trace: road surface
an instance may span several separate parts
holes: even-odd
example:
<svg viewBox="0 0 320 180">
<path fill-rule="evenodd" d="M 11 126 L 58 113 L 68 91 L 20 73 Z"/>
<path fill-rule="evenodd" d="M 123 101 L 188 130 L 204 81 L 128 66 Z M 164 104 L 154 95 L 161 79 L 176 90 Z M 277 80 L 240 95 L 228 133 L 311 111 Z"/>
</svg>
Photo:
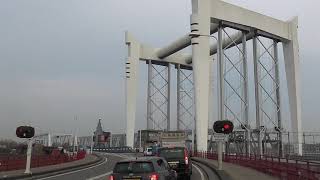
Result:
<svg viewBox="0 0 320 180">
<path fill-rule="evenodd" d="M 102 153 L 103 154 L 99 154 L 104 158 L 105 158 L 105 161 L 99 164 L 86 168 L 70 172 L 60 174 L 52 176 L 41 178 L 38 180 L 108 180 L 109 176 L 112 172 L 113 167 L 117 161 L 131 157 L 135 155 L 136 154 L 128 154 Z M 194 180 L 219 180 L 217 176 L 207 167 L 198 163 L 193 163 L 193 173 L 191 179 Z"/>
</svg>

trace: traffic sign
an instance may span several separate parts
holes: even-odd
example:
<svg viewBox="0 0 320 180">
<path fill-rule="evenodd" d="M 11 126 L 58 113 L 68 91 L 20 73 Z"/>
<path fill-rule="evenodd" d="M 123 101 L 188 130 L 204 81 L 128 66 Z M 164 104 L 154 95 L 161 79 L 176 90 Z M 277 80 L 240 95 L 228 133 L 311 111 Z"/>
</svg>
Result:
<svg viewBox="0 0 320 180">
<path fill-rule="evenodd" d="M 228 135 L 226 134 L 220 133 L 216 133 L 213 135 L 215 140 L 218 141 L 227 141 Z"/>
</svg>

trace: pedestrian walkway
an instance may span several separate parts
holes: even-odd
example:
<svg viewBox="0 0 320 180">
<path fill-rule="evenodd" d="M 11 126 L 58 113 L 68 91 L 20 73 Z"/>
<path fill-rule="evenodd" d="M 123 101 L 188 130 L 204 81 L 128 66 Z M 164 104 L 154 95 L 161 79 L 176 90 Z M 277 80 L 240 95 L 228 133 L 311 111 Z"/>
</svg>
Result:
<svg viewBox="0 0 320 180">
<path fill-rule="evenodd" d="M 229 163 L 223 162 L 223 170 L 231 179 L 232 180 L 278 180 L 279 178 L 268 175 L 250 168 L 245 167 Z M 207 163 L 208 164 L 209 164 L 216 169 L 219 174 L 218 166 L 218 162 L 216 160 L 212 160 L 195 157 L 192 158 L 195 160 L 202 161 Z"/>
<path fill-rule="evenodd" d="M 31 168 L 31 171 L 33 175 L 38 175 L 56 172 L 66 170 L 71 168 L 75 168 L 87 165 L 92 164 L 101 160 L 101 158 L 97 156 L 93 155 L 85 155 L 87 156 L 83 159 L 66 163 L 53 165 L 40 167 L 35 168 Z M 0 172 L 0 179 L 14 179 L 26 177 L 30 177 L 30 175 L 28 175 L 24 174 L 24 170 L 15 170 L 13 171 L 8 171 Z"/>
</svg>

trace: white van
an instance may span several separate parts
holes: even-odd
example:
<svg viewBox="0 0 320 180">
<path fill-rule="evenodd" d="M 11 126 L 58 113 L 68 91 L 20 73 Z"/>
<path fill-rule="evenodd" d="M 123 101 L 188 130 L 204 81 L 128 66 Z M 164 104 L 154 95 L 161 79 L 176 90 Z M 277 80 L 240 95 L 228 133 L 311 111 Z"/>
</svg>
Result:
<svg viewBox="0 0 320 180">
<path fill-rule="evenodd" d="M 152 149 L 153 148 L 149 147 L 145 149 L 147 150 L 144 151 L 144 156 L 152 156 Z"/>
</svg>

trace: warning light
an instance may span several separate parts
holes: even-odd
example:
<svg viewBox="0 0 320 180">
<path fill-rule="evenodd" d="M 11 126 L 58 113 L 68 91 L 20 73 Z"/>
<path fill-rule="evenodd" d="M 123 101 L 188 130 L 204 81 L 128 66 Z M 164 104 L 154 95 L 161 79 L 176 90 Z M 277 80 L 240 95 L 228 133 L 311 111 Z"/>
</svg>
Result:
<svg viewBox="0 0 320 180">
<path fill-rule="evenodd" d="M 221 120 L 223 121 L 216 121 L 213 126 L 214 131 L 217 133 L 221 133 L 228 134 L 232 132 L 233 130 L 233 123 L 231 121 L 225 120 Z"/>
<path fill-rule="evenodd" d="M 17 126 L 16 133 L 17 137 L 22 138 L 32 138 L 34 136 L 35 132 L 34 128 L 29 126 L 19 126 L 18 128 Z"/>
</svg>

